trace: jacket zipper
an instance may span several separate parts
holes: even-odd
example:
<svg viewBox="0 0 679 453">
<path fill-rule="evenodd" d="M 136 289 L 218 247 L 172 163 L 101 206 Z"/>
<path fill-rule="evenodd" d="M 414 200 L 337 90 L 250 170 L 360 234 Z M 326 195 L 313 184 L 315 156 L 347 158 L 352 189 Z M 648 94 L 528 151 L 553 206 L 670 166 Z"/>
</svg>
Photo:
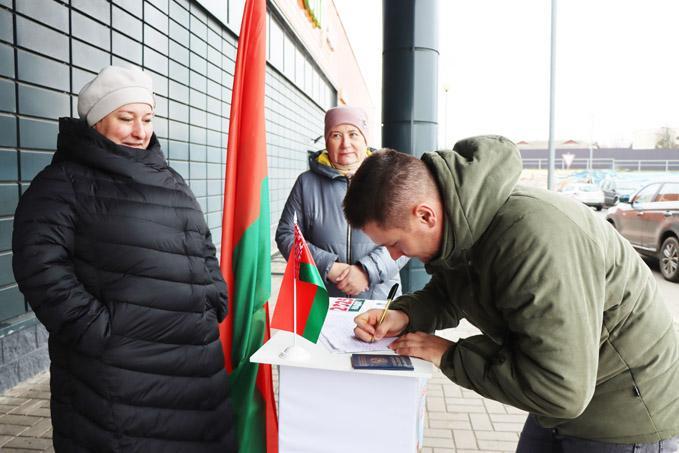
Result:
<svg viewBox="0 0 679 453">
<path fill-rule="evenodd" d="M 352 265 L 351 248 L 351 226 L 350 226 L 347 221 L 347 264 Z M 349 183 L 349 178 L 345 178 L 347 179 L 347 186 Z M 346 294 L 347 297 L 352 297 L 348 294 Z"/>
<path fill-rule="evenodd" d="M 352 264 L 351 255 L 351 226 L 347 224 L 347 262 L 350 266 Z M 352 297 L 348 294 L 346 294 L 347 297 Z"/>
<path fill-rule="evenodd" d="M 347 264 L 351 265 L 352 264 L 351 251 L 351 228 L 348 224 L 347 229 Z"/>
<path fill-rule="evenodd" d="M 465 251 L 464 249 L 463 254 L 465 261 L 465 269 L 471 290 L 473 300 L 476 301 L 476 298 L 475 289 L 473 285 L 473 280 L 471 275 L 471 271 L 470 269 L 472 265 L 472 262 L 466 249 Z"/>
</svg>

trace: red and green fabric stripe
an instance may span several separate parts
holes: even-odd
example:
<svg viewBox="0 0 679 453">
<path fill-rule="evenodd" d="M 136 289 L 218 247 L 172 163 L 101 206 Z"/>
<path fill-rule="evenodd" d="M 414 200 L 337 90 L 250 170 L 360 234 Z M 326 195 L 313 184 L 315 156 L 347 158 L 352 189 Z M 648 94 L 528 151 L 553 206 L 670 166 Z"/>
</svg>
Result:
<svg viewBox="0 0 679 453">
<path fill-rule="evenodd" d="M 302 317 L 306 313 L 306 319 L 300 319 L 298 316 L 298 326 L 304 326 L 302 336 L 315 343 L 318 339 L 328 310 L 329 300 L 327 292 L 319 272 L 315 264 L 306 262 L 302 262 L 300 268 L 300 285 L 308 285 L 312 288 L 314 292 L 309 308 L 301 313 Z"/>
<path fill-rule="evenodd" d="M 312 342 L 317 342 L 328 310 L 329 300 L 327 291 L 307 245 L 303 240 L 303 247 L 300 260 L 299 278 L 297 282 L 297 333 Z M 271 323 L 271 327 L 283 330 L 294 331 L 294 308 L 293 285 L 295 269 L 295 258 L 294 253 L 295 247 L 292 247 L 277 300 L 273 319 Z"/>
<path fill-rule="evenodd" d="M 238 45 L 230 118 L 225 183 L 220 266 L 228 287 L 229 296 L 227 318 L 219 325 L 236 424 L 236 436 L 240 452 L 273 453 L 278 452 L 278 430 L 270 366 L 251 363 L 248 358 L 269 338 L 268 304 L 271 288 L 271 260 L 269 195 L 267 169 L 264 106 L 266 8 L 265 0 L 246 0 Z"/>
</svg>

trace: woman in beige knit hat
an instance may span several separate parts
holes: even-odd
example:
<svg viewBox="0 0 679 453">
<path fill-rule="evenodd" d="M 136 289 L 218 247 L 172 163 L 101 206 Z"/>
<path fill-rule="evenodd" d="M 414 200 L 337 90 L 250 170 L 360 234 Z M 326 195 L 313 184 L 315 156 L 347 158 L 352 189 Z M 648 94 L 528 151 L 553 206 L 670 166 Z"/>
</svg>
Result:
<svg viewBox="0 0 679 453">
<path fill-rule="evenodd" d="M 300 175 L 294 185 L 283 210 L 276 234 L 276 241 L 280 252 L 287 258 L 293 243 L 293 218 L 296 213 L 300 228 L 306 239 L 320 274 L 325 280 L 330 297 L 344 297 L 348 296 L 372 299 L 386 299 L 389 289 L 400 280 L 399 271 L 407 259 L 397 262 L 392 259 L 385 248 L 376 246 L 361 230 L 349 228 L 343 214 L 342 202 L 352 176 L 371 151 L 367 144 L 368 130 L 367 116 L 363 108 L 343 106 L 329 109 L 325 116 L 325 139 L 326 149 L 310 155 L 309 160 L 310 169 Z"/>
<path fill-rule="evenodd" d="M 17 283 L 37 317 L 49 331 L 53 440 L 56 452 L 217 452 L 235 451 L 232 416 L 217 323 L 225 317 L 227 292 L 215 256 L 215 249 L 201 209 L 182 177 L 168 165 L 153 130 L 154 100 L 151 77 L 139 69 L 109 66 L 82 88 L 77 104 L 81 119 L 60 118 L 57 150 L 50 165 L 37 175 L 19 203 L 14 220 L 13 265 Z"/>
</svg>

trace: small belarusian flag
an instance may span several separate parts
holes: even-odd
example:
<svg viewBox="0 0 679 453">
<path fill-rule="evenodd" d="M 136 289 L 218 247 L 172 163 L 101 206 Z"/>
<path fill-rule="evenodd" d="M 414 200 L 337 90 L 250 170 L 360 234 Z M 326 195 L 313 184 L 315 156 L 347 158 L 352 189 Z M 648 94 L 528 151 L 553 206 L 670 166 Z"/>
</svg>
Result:
<svg viewBox="0 0 679 453">
<path fill-rule="evenodd" d="M 295 332 L 310 341 L 316 343 L 320 334 L 328 310 L 329 300 L 328 294 L 305 240 L 296 222 L 294 222 L 294 244 L 291 249 L 278 297 L 273 318 L 271 324 L 271 328 Z M 295 305 L 294 295 L 295 282 L 296 284 L 296 308 L 297 322 L 295 327 L 294 319 Z"/>
</svg>

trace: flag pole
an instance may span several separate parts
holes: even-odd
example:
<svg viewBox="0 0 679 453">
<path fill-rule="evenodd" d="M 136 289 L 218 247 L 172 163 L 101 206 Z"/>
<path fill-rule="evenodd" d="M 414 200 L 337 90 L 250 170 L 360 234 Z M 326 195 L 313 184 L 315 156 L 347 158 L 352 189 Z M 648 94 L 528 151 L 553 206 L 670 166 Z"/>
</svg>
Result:
<svg viewBox="0 0 679 453">
<path fill-rule="evenodd" d="M 300 265 L 298 255 L 295 251 L 295 271 L 293 274 L 293 340 L 293 348 L 297 348 L 297 277 L 299 270 Z M 297 214 L 295 211 L 293 219 L 293 233 L 295 237 L 294 245 L 293 247 L 297 248 L 297 242 L 296 235 L 294 230 L 298 228 L 297 221 Z"/>
<path fill-rule="evenodd" d="M 299 261 L 300 257 L 296 249 L 302 244 L 298 244 L 297 231 L 298 227 L 297 222 L 297 214 L 295 211 L 293 218 L 293 232 L 294 236 L 293 249 L 293 253 L 289 254 L 295 259 L 293 277 L 293 344 L 285 348 L 279 355 L 281 358 L 293 361 L 307 361 L 310 357 L 310 353 L 300 345 L 297 344 L 297 279 L 300 265 Z"/>
</svg>

